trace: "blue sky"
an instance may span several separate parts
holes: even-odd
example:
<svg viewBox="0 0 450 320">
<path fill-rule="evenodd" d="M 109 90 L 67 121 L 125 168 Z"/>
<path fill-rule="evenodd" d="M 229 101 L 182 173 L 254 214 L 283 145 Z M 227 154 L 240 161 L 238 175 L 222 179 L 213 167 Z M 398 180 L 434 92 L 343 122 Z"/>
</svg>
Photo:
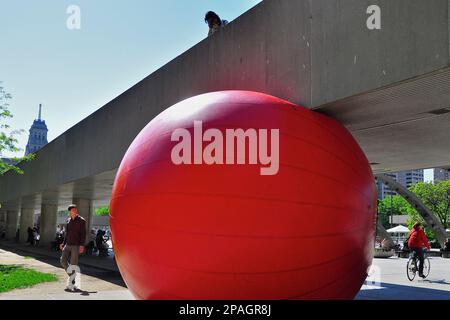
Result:
<svg viewBox="0 0 450 320">
<path fill-rule="evenodd" d="M 41 0 L 37 1 L 23 0 L 0 0 L 0 28 L 2 37 L 0 43 L 0 80 L 7 91 L 13 95 L 10 108 L 15 117 L 8 123 L 14 128 L 27 130 L 37 116 L 39 103 L 43 103 L 43 116 L 49 128 L 48 140 L 52 140 L 139 81 L 206 37 L 208 29 L 203 20 L 204 13 L 209 10 L 216 11 L 223 18 L 231 21 L 262 0 L 106 0 Z M 65 12 L 70 5 L 77 5 L 81 10 L 81 30 L 69 30 L 65 24 L 70 15 Z M 24 150 L 27 140 L 27 132 L 19 137 L 19 144 Z M 430 179 L 430 170 L 425 175 Z"/>
<path fill-rule="evenodd" d="M 206 37 L 208 29 L 202 18 L 207 10 L 214 10 L 224 18 L 231 21 L 261 1 L 259 0 L 127 0 L 41 0 L 37 1 L 23 0 L 0 0 L 0 27 L 2 38 L 0 42 L 0 80 L 7 91 L 13 95 L 10 108 L 15 117 L 9 123 L 15 128 L 28 130 L 37 115 L 39 102 L 43 104 L 43 116 L 49 128 L 48 137 L 50 141 L 154 71 Z M 78 5 L 81 10 L 81 30 L 69 30 L 65 24 L 70 15 L 65 12 L 70 5 Z M 24 148 L 27 141 L 27 133 L 20 136 L 20 146 Z"/>
</svg>

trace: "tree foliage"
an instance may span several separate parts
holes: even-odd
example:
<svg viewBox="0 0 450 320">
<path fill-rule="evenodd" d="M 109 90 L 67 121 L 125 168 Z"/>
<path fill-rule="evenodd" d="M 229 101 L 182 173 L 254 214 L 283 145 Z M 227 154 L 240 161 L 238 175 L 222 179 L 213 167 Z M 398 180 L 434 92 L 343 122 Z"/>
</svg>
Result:
<svg viewBox="0 0 450 320">
<path fill-rule="evenodd" d="M 98 216 L 108 216 L 109 214 L 109 207 L 100 207 L 96 209 L 95 210 L 95 215 Z"/>
<path fill-rule="evenodd" d="M 13 117 L 9 109 L 9 102 L 12 98 L 10 94 L 6 92 L 0 82 L 0 175 L 2 175 L 8 171 L 12 170 L 13 171 L 20 174 L 23 174 L 23 170 L 17 165 L 21 162 L 26 162 L 30 161 L 34 159 L 34 154 L 24 157 L 16 157 L 12 158 L 8 161 L 1 158 L 5 152 L 11 152 L 15 153 L 22 150 L 17 146 L 18 142 L 16 136 L 22 133 L 24 130 L 12 130 L 10 126 L 7 124 L 7 120 Z"/>
<path fill-rule="evenodd" d="M 442 181 L 435 184 L 422 182 L 413 185 L 408 189 L 416 195 L 429 210 L 431 210 L 445 228 L 449 228 L 450 226 L 449 220 L 450 210 L 450 181 Z M 385 228 L 390 228 L 389 217 L 391 215 L 408 215 L 407 222 L 409 230 L 418 221 L 426 225 L 424 220 L 420 214 L 402 197 L 398 195 L 394 195 L 385 198 L 378 203 L 378 215 L 381 222 Z M 425 228 L 427 236 L 430 240 L 436 239 L 431 228 Z"/>
<path fill-rule="evenodd" d="M 435 184 L 431 183 L 418 183 L 410 187 L 410 191 L 414 193 L 424 204 L 429 210 L 431 210 L 441 223 L 444 228 L 449 228 L 450 202 L 450 181 L 442 181 Z M 411 210 L 411 212 L 408 212 L 411 216 L 418 219 L 422 221 L 416 210 Z"/>
<path fill-rule="evenodd" d="M 388 196 L 386 197 L 378 203 L 378 216 L 381 222 L 386 229 L 390 226 L 389 217 L 393 215 L 407 215 L 411 207 L 407 201 L 402 197 L 398 195 Z"/>
</svg>

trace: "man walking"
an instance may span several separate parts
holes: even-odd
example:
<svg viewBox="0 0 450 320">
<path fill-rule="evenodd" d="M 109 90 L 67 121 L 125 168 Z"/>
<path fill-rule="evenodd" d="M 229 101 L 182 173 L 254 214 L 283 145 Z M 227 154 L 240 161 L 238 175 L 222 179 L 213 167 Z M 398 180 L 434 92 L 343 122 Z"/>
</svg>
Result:
<svg viewBox="0 0 450 320">
<path fill-rule="evenodd" d="M 86 223 L 85 219 L 79 216 L 76 205 L 71 204 L 68 208 L 69 213 L 70 217 L 67 222 L 65 237 L 64 242 L 60 246 L 62 253 L 61 260 L 61 264 L 68 274 L 72 276 L 73 268 L 78 269 L 78 258 L 80 253 L 81 255 L 84 251 L 84 246 L 86 235 Z M 73 291 L 78 289 L 70 283 L 66 289 Z M 68 272 L 69 264 L 69 255 L 70 257 L 70 263 L 71 267 Z"/>
</svg>

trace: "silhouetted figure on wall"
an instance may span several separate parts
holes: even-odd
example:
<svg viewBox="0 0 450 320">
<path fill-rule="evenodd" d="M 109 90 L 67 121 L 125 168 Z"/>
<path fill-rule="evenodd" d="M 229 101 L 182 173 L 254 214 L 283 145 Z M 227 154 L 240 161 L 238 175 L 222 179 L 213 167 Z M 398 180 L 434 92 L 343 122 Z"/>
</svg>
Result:
<svg viewBox="0 0 450 320">
<path fill-rule="evenodd" d="M 208 24 L 209 28 L 208 36 L 210 36 L 228 24 L 228 20 L 222 20 L 215 12 L 211 11 L 210 11 L 206 13 L 205 18 L 205 22 Z"/>
</svg>

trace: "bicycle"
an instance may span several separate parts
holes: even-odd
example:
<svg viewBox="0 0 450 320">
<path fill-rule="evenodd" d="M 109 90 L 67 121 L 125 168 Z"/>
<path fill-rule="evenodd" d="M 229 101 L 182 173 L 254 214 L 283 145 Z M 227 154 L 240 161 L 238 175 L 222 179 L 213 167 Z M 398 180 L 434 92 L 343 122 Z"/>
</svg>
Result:
<svg viewBox="0 0 450 320">
<path fill-rule="evenodd" d="M 418 265 L 418 258 L 415 252 L 413 251 L 410 255 L 410 257 L 407 263 L 407 276 L 410 281 L 413 281 L 415 277 L 419 270 Z M 426 254 L 426 252 L 424 252 L 424 256 L 423 271 L 424 278 L 423 279 L 427 278 L 430 272 L 430 268 L 431 264 L 430 265 L 430 260 Z"/>
</svg>

